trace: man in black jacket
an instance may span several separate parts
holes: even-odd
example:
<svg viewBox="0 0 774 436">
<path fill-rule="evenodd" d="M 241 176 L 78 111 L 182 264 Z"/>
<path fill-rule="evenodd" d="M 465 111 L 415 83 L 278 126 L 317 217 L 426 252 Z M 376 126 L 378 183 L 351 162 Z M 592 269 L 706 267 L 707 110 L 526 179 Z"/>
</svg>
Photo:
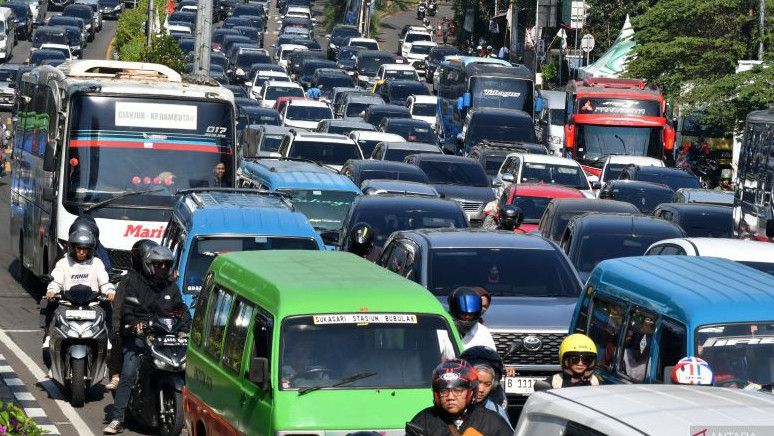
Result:
<svg viewBox="0 0 774 436">
<path fill-rule="evenodd" d="M 171 268 L 174 258 L 170 250 L 163 246 L 156 246 L 146 252 L 142 260 L 143 274 L 127 276 L 124 288 L 124 298 L 121 310 L 121 326 L 124 327 L 122 333 L 124 345 L 122 369 L 109 424 L 104 430 L 104 434 L 116 434 L 122 432 L 125 410 L 129 400 L 132 388 L 138 376 L 141 359 L 146 347 L 142 334 L 148 322 L 158 315 L 166 317 L 181 317 L 184 321 L 184 326 L 180 331 L 187 332 L 190 326 L 190 315 L 188 309 L 182 301 L 179 289 L 172 280 Z"/>
<path fill-rule="evenodd" d="M 421 434 L 425 436 L 475 436 L 479 435 L 492 436 L 511 436 L 513 431 L 498 414 L 479 405 L 474 403 L 478 377 L 475 369 L 463 359 L 452 359 L 442 363 L 434 370 L 432 387 L 434 399 L 434 405 L 419 412 L 407 425 L 407 434 Z"/>
</svg>

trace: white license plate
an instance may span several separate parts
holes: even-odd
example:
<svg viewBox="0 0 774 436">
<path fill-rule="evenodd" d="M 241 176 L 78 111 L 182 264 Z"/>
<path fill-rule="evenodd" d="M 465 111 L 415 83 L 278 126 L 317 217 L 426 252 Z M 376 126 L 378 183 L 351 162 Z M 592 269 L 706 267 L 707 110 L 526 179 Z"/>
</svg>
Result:
<svg viewBox="0 0 774 436">
<path fill-rule="evenodd" d="M 92 320 L 96 319 L 96 311 L 92 310 L 65 310 L 65 316 L 67 319 L 86 320 Z"/>
<path fill-rule="evenodd" d="M 504 380 L 504 388 L 506 393 L 511 394 L 531 395 L 534 391 L 534 384 L 538 381 L 545 380 L 545 378 L 533 377 L 506 377 Z"/>
</svg>

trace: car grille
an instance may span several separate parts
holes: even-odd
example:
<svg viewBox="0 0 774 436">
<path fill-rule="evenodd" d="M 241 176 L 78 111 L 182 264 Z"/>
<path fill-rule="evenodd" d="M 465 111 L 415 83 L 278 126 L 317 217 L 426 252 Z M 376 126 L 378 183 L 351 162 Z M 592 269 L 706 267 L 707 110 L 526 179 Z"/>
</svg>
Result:
<svg viewBox="0 0 774 436">
<path fill-rule="evenodd" d="M 108 255 L 112 265 L 112 268 L 117 269 L 130 269 L 132 264 L 130 251 L 125 250 L 107 249 Z"/>
<path fill-rule="evenodd" d="M 457 200 L 462 207 L 465 213 L 479 213 L 480 210 L 483 204 L 484 203 L 478 202 L 470 202 L 461 200 Z"/>
<path fill-rule="evenodd" d="M 504 364 L 509 365 L 558 365 L 558 354 L 561 341 L 566 337 L 566 333 L 542 333 L 520 332 L 505 332 L 491 331 L 496 344 L 498 353 L 504 357 L 512 343 L 517 339 L 523 339 L 528 336 L 534 336 L 541 340 L 542 346 L 537 350 L 531 351 L 523 348 L 504 359 Z"/>
</svg>

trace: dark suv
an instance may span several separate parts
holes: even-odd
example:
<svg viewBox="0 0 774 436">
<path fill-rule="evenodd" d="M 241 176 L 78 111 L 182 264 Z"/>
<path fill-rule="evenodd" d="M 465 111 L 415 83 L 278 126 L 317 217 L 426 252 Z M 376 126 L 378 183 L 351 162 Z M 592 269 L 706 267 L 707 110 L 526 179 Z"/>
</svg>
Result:
<svg viewBox="0 0 774 436">
<path fill-rule="evenodd" d="M 445 305 L 448 294 L 460 286 L 484 287 L 493 298 L 484 318 L 509 374 L 504 380 L 503 386 L 509 399 L 509 407 L 521 407 L 531 393 L 535 381 L 544 379 L 560 370 L 558 363 L 559 345 L 566 335 L 582 285 L 569 260 L 555 243 L 536 235 L 520 235 L 505 231 L 494 232 L 477 229 L 421 229 L 396 232 L 389 238 L 377 263 L 424 286 Z M 526 345 L 521 350 L 509 353 L 512 344 L 519 339 Z"/>
<path fill-rule="evenodd" d="M 625 166 L 619 176 L 619 180 L 628 180 L 641 181 L 664 184 L 668 186 L 674 191 L 683 188 L 702 188 L 700 181 L 697 177 L 686 171 L 676 168 L 648 166 L 641 166 L 632 164 Z"/>
</svg>

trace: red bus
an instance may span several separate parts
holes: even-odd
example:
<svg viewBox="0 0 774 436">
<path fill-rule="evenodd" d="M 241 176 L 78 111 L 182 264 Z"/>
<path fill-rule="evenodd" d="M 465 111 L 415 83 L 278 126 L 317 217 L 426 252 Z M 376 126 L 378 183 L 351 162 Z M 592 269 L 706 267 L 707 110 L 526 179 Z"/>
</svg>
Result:
<svg viewBox="0 0 774 436">
<path fill-rule="evenodd" d="M 611 155 L 623 155 L 646 156 L 664 160 L 668 164 L 673 162 L 673 150 L 675 139 L 675 130 L 669 125 L 666 113 L 666 102 L 660 89 L 639 79 L 622 79 L 588 78 L 581 81 L 571 81 L 567 87 L 565 135 L 565 155 L 578 161 L 588 173 L 599 176 L 605 159 Z"/>
</svg>

